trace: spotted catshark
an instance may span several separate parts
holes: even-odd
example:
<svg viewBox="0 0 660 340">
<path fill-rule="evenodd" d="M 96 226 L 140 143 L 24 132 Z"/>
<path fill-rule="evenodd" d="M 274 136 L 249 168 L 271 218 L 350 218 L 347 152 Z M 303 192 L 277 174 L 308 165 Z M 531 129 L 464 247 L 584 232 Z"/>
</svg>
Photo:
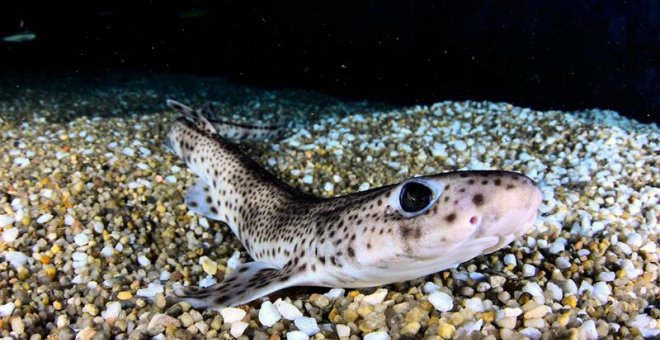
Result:
<svg viewBox="0 0 660 340">
<path fill-rule="evenodd" d="M 302 192 L 286 184 L 254 161 L 221 135 L 211 122 L 204 117 L 203 110 L 194 110 L 176 101 L 168 100 L 168 105 L 182 114 L 171 127 L 165 145 L 180 158 L 199 178 L 186 194 L 185 202 L 192 211 L 227 224 L 253 260 L 237 267 L 221 283 L 201 289 L 175 288 L 177 297 L 199 308 L 219 308 L 243 304 L 286 287 L 297 286 L 312 286 L 356 288 L 377 286 L 419 278 L 451 267 L 480 255 L 496 251 L 527 232 L 534 223 L 541 200 L 541 192 L 531 179 L 518 173 L 505 171 L 457 171 L 411 178 L 400 183 L 332 198 L 322 198 Z"/>
</svg>

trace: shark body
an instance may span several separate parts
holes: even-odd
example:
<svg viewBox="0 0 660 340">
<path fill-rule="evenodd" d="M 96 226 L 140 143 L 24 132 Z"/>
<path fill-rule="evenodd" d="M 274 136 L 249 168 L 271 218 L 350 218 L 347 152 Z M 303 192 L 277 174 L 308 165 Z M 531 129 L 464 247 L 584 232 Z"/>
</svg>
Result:
<svg viewBox="0 0 660 340">
<path fill-rule="evenodd" d="M 222 282 L 210 287 L 196 290 L 180 288 L 175 291 L 179 299 L 187 301 L 197 308 L 220 308 L 246 303 L 289 286 L 364 287 L 381 285 L 413 279 L 440 271 L 483 254 L 498 250 L 528 231 L 534 223 L 541 200 L 541 192 L 532 180 L 518 173 L 502 171 L 462 171 L 412 178 L 400 183 L 333 198 L 321 198 L 301 192 L 284 183 L 242 152 L 233 144 L 218 134 L 218 130 L 203 114 L 175 101 L 168 101 L 169 106 L 182 114 L 169 131 L 166 144 L 199 178 L 186 194 L 185 201 L 190 209 L 209 218 L 227 223 L 254 261 L 240 265 Z"/>
</svg>

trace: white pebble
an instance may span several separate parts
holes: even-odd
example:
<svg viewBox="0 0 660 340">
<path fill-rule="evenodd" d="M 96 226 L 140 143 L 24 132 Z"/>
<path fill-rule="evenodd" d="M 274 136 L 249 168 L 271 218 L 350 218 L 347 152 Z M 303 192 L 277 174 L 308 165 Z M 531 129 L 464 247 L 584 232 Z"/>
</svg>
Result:
<svg viewBox="0 0 660 340">
<path fill-rule="evenodd" d="M 232 323 L 230 330 L 231 335 L 237 338 L 241 336 L 249 325 L 248 323 L 241 321 L 236 322 Z"/>
<path fill-rule="evenodd" d="M 337 334 L 340 338 L 345 337 L 349 337 L 351 332 L 351 328 L 348 326 L 341 324 L 337 324 L 336 326 L 336 330 Z"/>
<path fill-rule="evenodd" d="M 479 313 L 484 311 L 484 305 L 482 299 L 475 297 L 476 298 L 471 298 L 466 301 L 465 306 L 465 307 L 469 309 L 473 312 L 475 313 Z"/>
<path fill-rule="evenodd" d="M 387 332 L 383 331 L 376 331 L 378 332 L 373 332 L 365 335 L 362 340 L 390 340 L 391 338 L 389 334 Z"/>
<path fill-rule="evenodd" d="M 523 275 L 526 277 L 531 277 L 535 275 L 536 273 L 536 267 L 535 267 L 532 265 L 528 264 L 524 264 L 523 267 Z"/>
<path fill-rule="evenodd" d="M 516 266 L 517 264 L 517 263 L 515 255 L 511 254 L 506 254 L 503 259 L 503 262 L 508 266 Z"/>
<path fill-rule="evenodd" d="M 235 251 L 232 255 L 227 261 L 227 267 L 232 270 L 236 269 L 240 264 L 240 252 L 237 250 L 235 250 Z"/>
<path fill-rule="evenodd" d="M 104 229 L 105 228 L 103 223 L 99 221 L 94 221 L 93 224 L 93 228 L 96 233 L 101 234 L 103 233 Z"/>
<path fill-rule="evenodd" d="M 225 324 L 226 323 L 233 323 L 241 320 L 245 317 L 246 313 L 243 309 L 233 307 L 229 307 L 221 310 L 220 312 L 223 318 Z"/>
<path fill-rule="evenodd" d="M 332 288 L 334 289 L 330 289 L 327 293 L 324 294 L 328 299 L 333 300 L 334 300 L 340 297 L 343 297 L 345 293 L 345 290 L 341 288 Z"/>
<path fill-rule="evenodd" d="M 611 290 L 607 283 L 603 282 L 597 282 L 597 283 L 593 285 L 593 295 L 603 304 L 607 303 L 608 299 L 611 294 Z"/>
<path fill-rule="evenodd" d="M 76 221 L 75 220 L 72 215 L 67 214 L 65 217 L 64 221 L 65 225 L 69 225 L 67 226 L 74 225 L 72 224 Z"/>
<path fill-rule="evenodd" d="M 262 303 L 261 307 L 259 311 L 259 320 L 261 324 L 267 327 L 271 327 L 278 321 L 282 318 L 281 314 L 279 313 L 277 309 L 270 301 L 265 301 L 267 302 Z"/>
<path fill-rule="evenodd" d="M 279 299 L 274 303 L 278 311 L 285 319 L 293 321 L 303 315 L 298 308 L 290 303 L 280 299 Z"/>
<path fill-rule="evenodd" d="M 24 253 L 16 251 L 10 251 L 4 253 L 5 260 L 10 263 L 13 267 L 17 268 L 21 266 L 24 266 L 27 262 L 28 258 Z"/>
<path fill-rule="evenodd" d="M 13 312 L 15 308 L 15 304 L 11 302 L 8 303 L 3 305 L 0 305 L 0 318 L 8 316 L 10 316 Z"/>
<path fill-rule="evenodd" d="M 143 255 L 139 255 L 137 259 L 139 264 L 142 266 L 147 266 L 151 265 L 151 261 L 145 256 Z"/>
<path fill-rule="evenodd" d="M 428 298 L 429 302 L 433 305 L 435 309 L 441 312 L 445 312 L 450 311 L 453 307 L 453 302 L 452 297 L 445 293 L 437 291 L 431 294 Z"/>
<path fill-rule="evenodd" d="M 169 280 L 171 273 L 167 271 L 163 271 L 160 275 L 159 280 L 164 281 L 165 281 Z"/>
<path fill-rule="evenodd" d="M 539 285 L 535 282 L 529 282 L 523 286 L 522 291 L 528 293 L 534 297 L 543 297 L 543 291 Z"/>
<path fill-rule="evenodd" d="M 311 336 L 319 332 L 320 330 L 315 319 L 310 317 L 300 317 L 295 320 L 294 323 L 299 330 L 308 335 Z"/>
<path fill-rule="evenodd" d="M 562 256 L 556 258 L 555 263 L 559 269 L 566 269 L 571 267 L 572 265 L 569 258 Z"/>
<path fill-rule="evenodd" d="M 310 337 L 306 334 L 300 331 L 292 331 L 286 333 L 286 338 L 289 340 L 308 340 L 309 338 Z"/>
<path fill-rule="evenodd" d="M 369 189 L 370 187 L 370 183 L 364 182 L 359 186 L 358 191 L 365 191 Z"/>
<path fill-rule="evenodd" d="M 554 283 L 549 281 L 546 285 L 546 291 L 549 292 L 550 296 L 553 300 L 557 301 L 561 301 L 563 297 L 563 293 L 560 287 Z"/>
<path fill-rule="evenodd" d="M 14 227 L 7 229 L 2 232 L 2 238 L 4 242 L 8 243 L 12 242 L 16 240 L 19 234 L 19 232 L 18 228 Z"/>
<path fill-rule="evenodd" d="M 14 219 L 12 216 L 8 215 L 0 215 L 0 228 L 3 228 L 12 224 L 13 224 L 14 220 Z"/>
<path fill-rule="evenodd" d="M 28 165 L 30 162 L 31 161 L 27 158 L 23 157 L 19 157 L 14 159 L 14 163 L 20 167 L 24 167 Z"/>
<path fill-rule="evenodd" d="M 304 182 L 302 183 L 308 184 L 312 184 L 313 182 L 313 176 L 309 175 L 305 175 L 302 180 Z"/>
<path fill-rule="evenodd" d="M 454 143 L 454 147 L 459 151 L 463 151 L 466 150 L 467 146 L 465 142 L 459 140 Z"/>
<path fill-rule="evenodd" d="M 37 220 L 37 223 L 42 224 L 43 224 L 49 221 L 53 218 L 53 215 L 49 213 L 41 215 Z"/>
<path fill-rule="evenodd" d="M 208 287 L 213 285 L 217 283 L 217 281 L 214 276 L 210 275 L 208 275 L 201 280 L 200 280 L 198 284 L 202 288 Z"/>
<path fill-rule="evenodd" d="M 326 182 L 324 185 L 324 191 L 328 191 L 327 192 L 335 190 L 334 189 L 334 184 L 329 182 Z"/>
<path fill-rule="evenodd" d="M 595 340 L 599 338 L 599 337 L 595 324 L 594 320 L 587 320 L 581 325 L 579 329 L 582 336 L 580 338 L 588 340 Z"/>
<path fill-rule="evenodd" d="M 147 148 L 143 147 L 139 147 L 139 150 L 142 155 L 147 157 L 151 155 L 151 150 L 150 150 Z"/>
<path fill-rule="evenodd" d="M 642 236 L 640 234 L 636 233 L 630 233 L 627 235 L 627 239 L 626 243 L 631 247 L 635 249 L 636 249 L 642 246 L 643 242 Z"/>
<path fill-rule="evenodd" d="M 365 303 L 375 305 L 375 304 L 379 304 L 384 301 L 385 297 L 387 296 L 388 290 L 386 289 L 380 288 L 375 292 L 371 294 L 364 297 L 363 300 Z"/>
<path fill-rule="evenodd" d="M 108 322 L 108 323 L 113 324 L 116 319 L 118 318 L 119 314 L 122 310 L 121 303 L 117 301 L 113 302 L 110 302 L 107 306 L 106 310 L 101 313 L 101 317 Z"/>
<path fill-rule="evenodd" d="M 114 248 L 110 246 L 105 246 L 101 251 L 101 255 L 103 255 L 105 257 L 109 257 L 114 255 Z"/>
<path fill-rule="evenodd" d="M 536 340 L 541 338 L 542 334 L 543 333 L 539 330 L 535 328 L 528 327 L 528 328 L 523 329 L 519 332 L 520 334 L 529 338 L 532 340 Z"/>
<path fill-rule="evenodd" d="M 130 157 L 134 156 L 134 150 L 131 148 L 127 147 L 122 150 L 122 152 L 123 154 Z"/>
<path fill-rule="evenodd" d="M 597 279 L 600 281 L 607 282 L 615 281 L 614 280 L 616 276 L 615 272 L 602 272 L 597 275 Z"/>
<path fill-rule="evenodd" d="M 136 292 L 136 296 L 140 296 L 149 298 L 153 298 L 156 295 L 164 292 L 164 288 L 163 287 L 160 283 L 156 282 L 150 282 L 146 288 L 140 289 Z"/>
<path fill-rule="evenodd" d="M 172 175 L 167 175 L 169 176 L 166 176 L 165 180 L 167 181 L 165 182 L 171 183 L 175 183 L 177 182 L 177 178 L 176 177 Z"/>
<path fill-rule="evenodd" d="M 512 318 L 516 318 L 523 313 L 522 309 L 520 308 L 514 307 L 516 308 L 511 308 L 507 307 L 497 311 L 496 316 L 496 320 L 500 320 L 502 319 L 511 317 Z"/>
<path fill-rule="evenodd" d="M 427 282 L 423 285 L 423 289 L 422 287 L 424 293 L 429 294 L 438 291 L 440 288 L 441 287 L 432 282 Z"/>
<path fill-rule="evenodd" d="M 585 292 L 589 292 L 591 295 L 593 292 L 593 287 L 590 283 L 585 280 L 583 281 L 582 281 L 579 287 L 578 292 L 580 294 L 584 294 Z"/>
<path fill-rule="evenodd" d="M 74 237 L 74 242 L 79 246 L 84 246 L 88 244 L 89 240 L 88 236 L 86 234 L 82 233 L 78 234 Z"/>
</svg>

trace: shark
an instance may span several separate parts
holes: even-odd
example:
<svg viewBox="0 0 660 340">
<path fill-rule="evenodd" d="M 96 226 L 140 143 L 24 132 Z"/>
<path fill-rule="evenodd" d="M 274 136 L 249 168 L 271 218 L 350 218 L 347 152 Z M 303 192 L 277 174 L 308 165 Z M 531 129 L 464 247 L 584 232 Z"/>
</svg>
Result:
<svg viewBox="0 0 660 340">
<path fill-rule="evenodd" d="M 497 251 L 528 232 L 534 225 L 542 198 L 541 191 L 533 180 L 519 173 L 507 171 L 456 171 L 410 178 L 402 182 L 331 198 L 319 197 L 301 191 L 285 183 L 240 150 L 235 143 L 223 135 L 262 138 L 267 129 L 253 130 L 247 125 L 235 127 L 224 121 L 216 125 L 205 117 L 203 109 L 194 109 L 174 100 L 167 100 L 167 106 L 181 114 L 173 123 L 165 139 L 165 147 L 179 157 L 198 178 L 185 195 L 185 203 L 193 212 L 227 224 L 252 259 L 234 269 L 222 282 L 205 288 L 175 287 L 174 294 L 179 301 L 188 301 L 193 307 L 219 309 L 247 303 L 287 287 L 304 286 L 359 288 L 378 286 L 415 279 L 447 269 L 481 255 Z"/>
</svg>

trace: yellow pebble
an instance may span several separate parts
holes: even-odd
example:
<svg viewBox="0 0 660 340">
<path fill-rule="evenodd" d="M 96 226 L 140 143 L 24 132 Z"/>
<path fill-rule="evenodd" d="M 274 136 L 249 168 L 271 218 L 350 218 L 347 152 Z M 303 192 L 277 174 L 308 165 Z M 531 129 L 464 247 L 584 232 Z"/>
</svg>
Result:
<svg viewBox="0 0 660 340">
<path fill-rule="evenodd" d="M 359 307 L 357 311 L 360 316 L 365 317 L 372 312 L 373 312 L 373 308 L 371 306 L 367 305 L 363 305 Z"/>
<path fill-rule="evenodd" d="M 162 205 L 159 204 L 156 209 L 160 214 L 161 212 L 161 214 L 166 212 L 166 208 Z"/>
<path fill-rule="evenodd" d="M 360 292 L 355 290 L 350 292 L 349 292 L 347 296 L 352 299 L 353 299 L 358 295 L 360 295 Z"/>
<path fill-rule="evenodd" d="M 489 312 L 485 312 L 482 314 L 482 318 L 484 322 L 493 322 L 494 320 L 495 315 L 494 311 L 487 311 Z"/>
<path fill-rule="evenodd" d="M 566 312 L 568 313 L 561 314 L 557 319 L 557 322 L 563 327 L 565 327 L 568 323 L 570 319 L 570 313 Z"/>
<path fill-rule="evenodd" d="M 118 299 L 123 300 L 128 300 L 132 298 L 132 293 L 129 291 L 121 291 L 117 296 Z"/>
<path fill-rule="evenodd" d="M 416 322 L 412 322 L 405 325 L 401 330 L 401 334 L 405 336 L 412 336 L 416 335 L 419 331 L 421 327 L 420 323 Z"/>
<path fill-rule="evenodd" d="M 574 308 L 577 306 L 577 299 L 574 295 L 570 295 L 563 298 L 562 302 L 564 305 L 568 305 L 569 307 Z"/>
<path fill-rule="evenodd" d="M 50 278 L 54 278 L 56 274 L 57 271 L 55 267 L 50 265 L 46 266 L 44 266 L 44 268 L 46 275 L 50 277 Z"/>
<path fill-rule="evenodd" d="M 455 326 L 446 323 L 441 325 L 438 329 L 438 334 L 441 338 L 446 339 L 451 339 L 453 336 L 455 332 Z"/>
<path fill-rule="evenodd" d="M 353 310 L 349 309 L 347 309 L 342 313 L 343 319 L 347 322 L 354 322 L 358 317 L 359 316 L 357 312 Z"/>
<path fill-rule="evenodd" d="M 59 301 L 54 301 L 53 304 L 54 309 L 58 311 L 62 309 L 62 307 L 63 307 L 61 302 Z"/>
</svg>

